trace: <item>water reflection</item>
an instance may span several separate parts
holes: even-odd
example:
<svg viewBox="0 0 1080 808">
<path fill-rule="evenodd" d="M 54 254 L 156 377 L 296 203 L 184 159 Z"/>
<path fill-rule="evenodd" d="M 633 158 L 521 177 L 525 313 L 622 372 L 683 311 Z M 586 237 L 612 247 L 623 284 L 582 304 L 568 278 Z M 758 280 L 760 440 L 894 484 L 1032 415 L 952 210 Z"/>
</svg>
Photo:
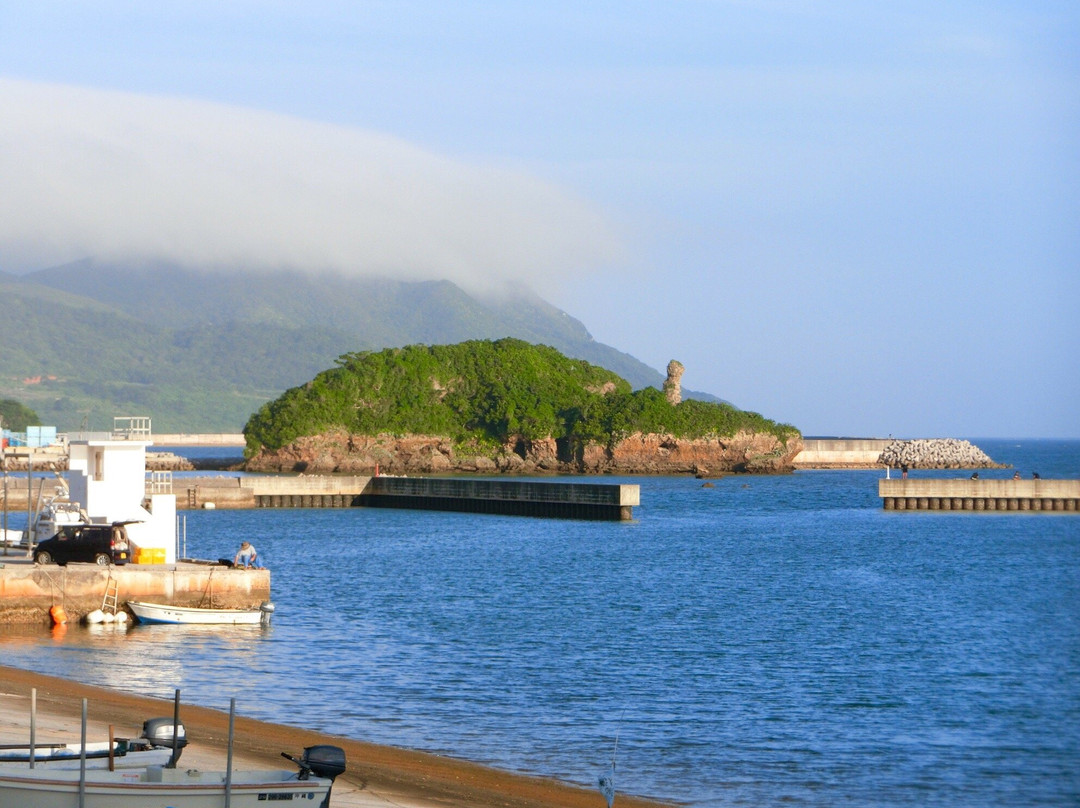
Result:
<svg viewBox="0 0 1080 808">
<path fill-rule="evenodd" d="M 44 643 L 50 643 L 63 662 L 57 666 L 63 676 L 90 684 L 118 688 L 138 684 L 140 692 L 168 692 L 185 684 L 185 664 L 190 663 L 196 670 L 205 667 L 212 661 L 221 662 L 230 673 L 222 677 L 222 686 L 235 690 L 235 671 L 247 667 L 258 667 L 259 644 L 269 640 L 273 628 L 258 626 L 198 626 L 144 625 L 124 623 L 104 623 L 91 625 L 23 626 L 0 626 L 0 643 L 5 646 L 3 658 L 5 664 L 44 671 L 33 651 Z"/>
</svg>

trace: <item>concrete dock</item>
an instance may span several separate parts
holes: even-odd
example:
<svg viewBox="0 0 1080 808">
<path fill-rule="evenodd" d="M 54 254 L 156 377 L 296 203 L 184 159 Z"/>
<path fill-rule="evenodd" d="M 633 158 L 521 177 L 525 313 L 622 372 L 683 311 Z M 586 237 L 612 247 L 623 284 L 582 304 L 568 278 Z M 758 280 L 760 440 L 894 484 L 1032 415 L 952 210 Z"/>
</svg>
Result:
<svg viewBox="0 0 1080 808">
<path fill-rule="evenodd" d="M 1048 479 L 1029 480 L 911 479 L 879 479 L 879 494 L 885 510 L 953 510 L 976 511 L 1046 511 L 1080 513 L 1080 480 Z"/>
<path fill-rule="evenodd" d="M 0 556 L 0 623 L 50 623 L 50 608 L 58 605 L 64 608 L 70 622 L 77 622 L 90 612 L 102 608 L 106 593 L 115 594 L 117 606 L 122 609 L 128 600 L 159 602 L 201 608 L 255 608 L 270 598 L 270 572 L 266 570 L 247 570 L 206 562 L 179 562 L 175 564 L 133 564 L 105 567 L 83 563 L 70 563 L 65 566 L 35 564 L 24 556 Z"/>
</svg>

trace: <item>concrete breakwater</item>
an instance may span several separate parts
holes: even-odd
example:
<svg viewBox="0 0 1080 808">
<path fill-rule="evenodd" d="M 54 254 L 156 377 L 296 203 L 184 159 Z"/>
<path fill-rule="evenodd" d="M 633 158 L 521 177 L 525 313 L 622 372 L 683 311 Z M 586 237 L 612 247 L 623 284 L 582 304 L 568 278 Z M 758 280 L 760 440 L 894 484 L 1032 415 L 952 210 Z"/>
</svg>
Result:
<svg viewBox="0 0 1080 808">
<path fill-rule="evenodd" d="M 796 469 L 834 469 L 880 467 L 879 459 L 882 452 L 891 441 L 884 439 L 808 439 L 804 438 L 802 450 L 795 456 L 792 462 Z"/>
<path fill-rule="evenodd" d="M 330 507 L 374 507 L 456 511 L 561 518 L 631 520 L 633 507 L 640 504 L 640 486 L 633 485 L 486 480 L 429 477 L 357 476 L 267 476 L 235 477 L 211 477 L 174 480 L 173 487 L 179 508 L 221 507 L 229 508 Z"/>
<path fill-rule="evenodd" d="M 797 469 L 850 469 L 887 467 L 900 469 L 905 466 L 911 469 L 959 469 L 1004 468 L 1009 466 L 997 463 L 976 446 L 965 440 L 951 439 L 927 439 L 907 440 L 885 439 L 815 439 L 803 439 L 803 450 L 791 461 Z"/>
<path fill-rule="evenodd" d="M 975 511 L 1029 511 L 1080 512 L 1080 480 L 1051 479 L 1041 480 L 901 479 L 879 479 L 879 494 L 885 510 L 952 510 Z"/>
<path fill-rule="evenodd" d="M 986 453 L 966 440 L 948 439 L 924 439 L 920 440 L 893 440 L 882 450 L 879 460 L 879 464 L 893 468 L 934 469 L 954 469 L 1007 468 L 1007 465 L 995 463 Z"/>
<path fill-rule="evenodd" d="M 36 472 L 45 471 L 62 472 L 68 470 L 68 457 L 66 448 L 62 451 L 57 447 L 47 447 L 43 448 L 34 448 L 32 457 L 28 452 L 16 453 L 10 451 L 6 452 L 0 465 L 0 470 L 14 472 L 26 472 L 29 468 Z M 147 471 L 195 471 L 195 465 L 188 459 L 170 452 L 160 452 L 146 451 L 145 466 Z"/>
<path fill-rule="evenodd" d="M 341 475 L 252 475 L 240 477 L 226 476 L 172 477 L 171 492 L 176 498 L 176 509 L 225 508 L 230 509 L 283 508 L 386 507 L 457 511 L 545 517 L 620 520 L 632 520 L 632 508 L 640 504 L 640 487 L 635 485 L 509 480 L 478 480 L 454 478 Z M 33 508 L 41 498 L 52 494 L 54 484 L 39 477 L 28 492 L 24 479 L 9 488 L 6 507 L 10 512 L 26 512 L 28 496 Z"/>
</svg>

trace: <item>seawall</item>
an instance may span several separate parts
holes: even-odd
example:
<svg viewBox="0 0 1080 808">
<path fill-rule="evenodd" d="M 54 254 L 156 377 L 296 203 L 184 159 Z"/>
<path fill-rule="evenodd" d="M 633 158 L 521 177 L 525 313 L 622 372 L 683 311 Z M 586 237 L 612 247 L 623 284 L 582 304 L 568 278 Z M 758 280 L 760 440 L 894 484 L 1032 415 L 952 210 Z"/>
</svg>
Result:
<svg viewBox="0 0 1080 808">
<path fill-rule="evenodd" d="M 245 446 L 245 439 L 243 433 L 154 433 L 153 438 L 154 444 L 158 446 L 200 446 L 204 447 L 221 446 L 230 446 L 241 447 Z"/>
<path fill-rule="evenodd" d="M 0 623 L 50 623 L 49 609 L 53 606 L 63 606 L 70 621 L 77 621 L 90 612 L 101 608 L 110 581 L 115 582 L 117 603 L 121 609 L 128 600 L 162 602 L 174 605 L 208 608 L 253 608 L 270 598 L 270 572 L 266 570 L 247 570 L 209 563 L 135 564 L 104 568 L 93 564 L 70 563 L 65 566 L 34 564 L 29 558 L 0 555 Z"/>
<path fill-rule="evenodd" d="M 848 468 L 859 468 L 880 467 L 878 459 L 882 452 L 892 441 L 888 439 L 809 439 L 803 438 L 803 449 L 791 460 L 795 468 L 809 469 Z"/>
<path fill-rule="evenodd" d="M 1062 479 L 1017 480 L 923 479 L 879 479 L 879 495 L 886 510 L 954 510 L 977 511 L 1047 511 L 1080 513 L 1080 480 Z"/>
<path fill-rule="evenodd" d="M 306 475 L 294 476 L 255 475 L 246 477 L 173 478 L 173 490 L 179 508 L 377 507 L 470 512 L 555 518 L 615 520 L 632 520 L 632 508 L 640 504 L 640 487 L 636 485 L 488 480 L 430 477 Z"/>
</svg>

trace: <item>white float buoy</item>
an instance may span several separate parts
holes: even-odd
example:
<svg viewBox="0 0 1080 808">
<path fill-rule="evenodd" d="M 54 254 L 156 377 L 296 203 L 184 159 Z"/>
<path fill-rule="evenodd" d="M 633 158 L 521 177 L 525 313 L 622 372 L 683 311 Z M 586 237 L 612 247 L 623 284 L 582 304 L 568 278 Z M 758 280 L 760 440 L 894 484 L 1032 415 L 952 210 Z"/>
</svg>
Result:
<svg viewBox="0 0 1080 808">
<path fill-rule="evenodd" d="M 106 618 L 105 614 L 101 609 L 97 609 L 92 611 L 86 615 L 85 619 L 88 624 L 96 624 L 104 622 Z"/>
</svg>

